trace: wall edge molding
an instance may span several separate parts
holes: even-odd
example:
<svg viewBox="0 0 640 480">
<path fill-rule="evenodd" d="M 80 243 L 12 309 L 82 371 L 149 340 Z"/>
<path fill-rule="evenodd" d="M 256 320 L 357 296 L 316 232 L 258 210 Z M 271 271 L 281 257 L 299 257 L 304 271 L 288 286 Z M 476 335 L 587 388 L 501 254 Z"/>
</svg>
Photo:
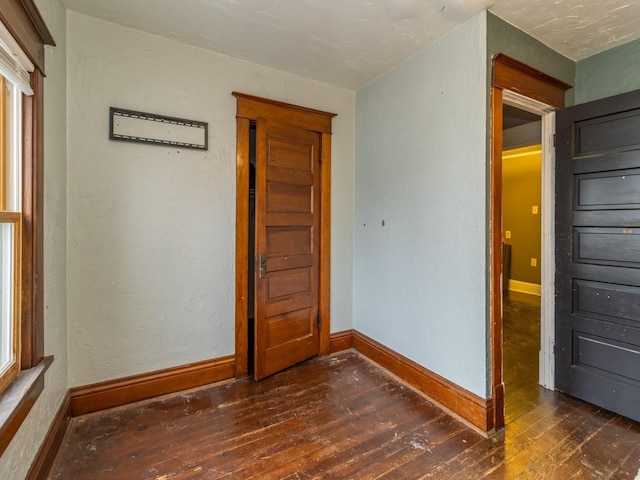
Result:
<svg viewBox="0 0 640 480">
<path fill-rule="evenodd" d="M 494 430 L 493 420 L 494 416 L 494 404 L 493 399 L 484 399 L 422 366 L 374 340 L 354 330 L 353 335 L 353 348 L 358 352 L 405 382 L 445 409 L 449 411 L 486 435 L 492 434 Z"/>
<path fill-rule="evenodd" d="M 354 329 L 331 333 L 330 340 L 330 353 L 334 353 L 346 350 L 353 348 Z"/>
<path fill-rule="evenodd" d="M 71 416 L 77 416 L 181 391 L 217 382 L 234 378 L 235 368 L 235 355 L 230 355 L 213 359 L 132 376 L 79 387 L 70 388 L 71 408 Z"/>
</svg>

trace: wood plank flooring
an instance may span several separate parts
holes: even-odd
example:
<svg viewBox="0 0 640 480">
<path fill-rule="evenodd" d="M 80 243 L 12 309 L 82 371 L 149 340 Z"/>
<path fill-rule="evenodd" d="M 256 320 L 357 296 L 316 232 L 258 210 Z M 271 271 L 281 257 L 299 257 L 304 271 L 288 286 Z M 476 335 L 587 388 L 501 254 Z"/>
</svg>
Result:
<svg viewBox="0 0 640 480">
<path fill-rule="evenodd" d="M 516 292 L 508 292 L 503 298 L 503 378 L 505 385 L 505 420 L 507 424 L 515 418 L 531 409 L 540 401 L 544 401 L 550 392 L 538 386 L 539 370 L 540 328 L 540 315 L 541 301 L 540 297 Z"/>
<path fill-rule="evenodd" d="M 524 393 L 511 412 L 507 427 L 488 440 L 443 412 L 351 350 L 334 356 L 313 359 L 260 382 L 244 379 L 72 419 L 65 443 L 51 473 L 51 479 L 299 479 L 502 479 L 635 478 L 640 468 L 640 425 L 580 401 L 535 387 L 535 399 Z"/>
</svg>

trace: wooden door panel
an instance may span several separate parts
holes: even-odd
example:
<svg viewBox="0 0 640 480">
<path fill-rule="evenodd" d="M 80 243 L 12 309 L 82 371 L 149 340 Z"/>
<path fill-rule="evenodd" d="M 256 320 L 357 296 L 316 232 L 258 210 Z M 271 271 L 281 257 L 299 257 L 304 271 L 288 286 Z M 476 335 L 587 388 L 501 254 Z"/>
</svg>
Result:
<svg viewBox="0 0 640 480">
<path fill-rule="evenodd" d="M 640 287 L 613 284 L 596 281 L 575 280 L 573 288 L 575 292 L 573 310 L 581 316 L 612 321 L 624 325 L 635 327 L 640 327 Z"/>
<path fill-rule="evenodd" d="M 284 342 L 307 336 L 312 336 L 313 332 L 313 327 L 312 308 L 306 308 L 274 317 L 269 318 L 267 325 L 268 331 L 268 345 L 278 345 Z"/>
<path fill-rule="evenodd" d="M 560 390 L 636 420 L 640 419 L 640 294 L 640 91 L 569 108 L 557 114 L 556 184 L 556 387 Z"/>
<path fill-rule="evenodd" d="M 264 363 L 269 367 L 265 376 L 275 373 L 289 367 L 293 364 L 297 363 L 317 355 L 318 351 L 316 335 L 300 336 L 295 339 L 272 346 L 266 348 L 264 354 Z"/>
<path fill-rule="evenodd" d="M 263 252 L 261 277 L 257 279 L 258 295 L 256 306 L 256 362 L 254 375 L 257 380 L 319 353 L 318 303 L 319 297 L 319 237 L 320 217 L 319 134 L 297 127 L 260 121 L 258 125 L 258 135 L 265 147 L 264 152 L 257 156 L 258 163 L 257 212 L 256 216 L 257 252 Z"/>
<path fill-rule="evenodd" d="M 310 254 L 304 254 L 302 255 L 291 255 L 275 257 L 268 260 L 267 272 L 290 269 L 312 266 L 313 262 L 313 256 Z"/>
<path fill-rule="evenodd" d="M 280 182 L 284 184 L 297 185 L 309 185 L 313 183 L 313 178 L 314 172 L 305 170 L 296 170 L 271 167 L 267 167 L 267 180 L 271 183 L 275 183 Z"/>
<path fill-rule="evenodd" d="M 273 167 L 310 172 L 313 170 L 313 163 L 312 159 L 313 153 L 313 145 L 309 145 L 305 139 L 301 138 L 297 139 L 272 137 L 269 141 L 269 158 L 267 164 L 268 167 Z"/>
<path fill-rule="evenodd" d="M 640 170 L 636 169 L 621 170 L 601 172 L 596 174 L 584 174 L 576 175 L 576 193 L 577 209 L 593 210 L 604 209 L 627 209 L 640 207 Z"/>
<path fill-rule="evenodd" d="M 312 211 L 312 204 L 313 194 L 311 185 L 298 185 L 272 182 L 269 186 L 269 191 L 267 197 L 269 201 L 267 208 L 267 212 L 290 213 L 304 213 Z"/>
<path fill-rule="evenodd" d="M 577 263 L 588 263 L 598 265 L 613 265 L 634 268 L 640 268 L 640 229 L 626 228 L 578 227 L 573 230 L 574 243 L 573 254 L 573 261 Z"/>
<path fill-rule="evenodd" d="M 598 369 L 622 380 L 632 380 L 640 383 L 640 371 L 637 367 L 640 357 L 640 352 L 635 349 L 634 345 L 616 341 L 612 341 L 608 338 L 595 336 L 580 332 L 574 332 L 574 342 L 577 346 L 575 353 L 574 363 L 577 365 L 584 365 Z"/>
<path fill-rule="evenodd" d="M 267 297 L 267 301 L 278 300 L 282 297 L 293 297 L 294 295 L 311 294 L 312 285 L 310 268 L 301 268 L 289 270 L 281 271 L 268 275 Z"/>
<path fill-rule="evenodd" d="M 293 226 L 310 227 L 313 223 L 313 213 L 300 213 L 293 215 L 289 213 L 271 213 L 269 216 L 269 222 L 272 227 L 295 227 Z"/>
<path fill-rule="evenodd" d="M 633 345 L 640 345 L 640 322 L 629 317 L 633 315 L 633 309 L 638 308 L 622 304 L 630 296 L 620 295 L 619 290 L 628 290 L 636 287 L 631 287 L 624 285 L 602 284 L 605 288 L 595 286 L 597 282 L 589 282 L 589 287 L 585 286 L 586 281 L 574 280 L 573 311 L 571 320 L 575 327 L 574 332 L 609 339 L 614 346 L 618 342 Z M 574 353 L 574 361 L 578 350 L 576 345 Z"/>
<path fill-rule="evenodd" d="M 636 111 L 607 114 L 575 123 L 575 134 L 574 153 L 576 157 L 593 154 L 599 154 L 626 149 L 635 149 L 640 148 L 640 138 L 636 135 L 640 128 L 640 113 Z"/>
<path fill-rule="evenodd" d="M 633 151 L 611 152 L 606 155 L 597 155 L 588 157 L 584 157 L 577 160 L 574 166 L 574 170 L 576 174 L 595 172 L 606 172 L 609 170 L 619 171 L 637 166 L 637 161 L 640 151 Z"/>
<path fill-rule="evenodd" d="M 292 298 L 276 299 L 266 304 L 264 314 L 266 319 L 274 317 L 284 312 L 289 312 L 309 307 L 310 299 L 306 296 L 302 296 L 300 295 Z"/>
<path fill-rule="evenodd" d="M 289 226 L 283 227 L 278 226 L 274 227 L 269 227 L 266 232 L 266 247 L 271 257 L 279 254 L 294 255 L 300 255 L 311 254 L 312 250 L 312 231 L 310 227 L 306 226 L 294 227 Z"/>
</svg>

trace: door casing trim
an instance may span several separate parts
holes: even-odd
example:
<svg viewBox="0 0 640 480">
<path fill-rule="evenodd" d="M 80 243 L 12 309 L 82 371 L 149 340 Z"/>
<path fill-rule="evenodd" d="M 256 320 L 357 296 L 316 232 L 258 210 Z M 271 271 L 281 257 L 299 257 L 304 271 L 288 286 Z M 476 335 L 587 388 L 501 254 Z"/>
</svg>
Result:
<svg viewBox="0 0 640 480">
<path fill-rule="evenodd" d="M 548 106 L 553 110 L 564 108 L 565 93 L 571 86 L 506 55 L 497 53 L 492 60 L 491 115 L 490 182 L 489 219 L 489 264 L 490 268 L 489 281 L 490 316 L 489 320 L 490 338 L 490 349 L 491 397 L 494 402 L 493 428 L 498 429 L 504 426 L 503 341 L 502 290 L 502 175 L 502 129 L 503 125 L 502 110 L 505 91 L 516 92 L 520 96 Z M 543 118 L 543 134 L 552 127 L 549 121 L 545 121 L 546 114 Z"/>
<path fill-rule="evenodd" d="M 236 128 L 236 234 L 235 257 L 235 378 L 242 377 L 248 374 L 248 268 L 248 251 L 249 231 L 248 227 L 249 207 L 249 134 L 251 121 L 263 119 L 292 124 L 319 133 L 321 137 L 320 172 L 320 195 L 319 288 L 318 305 L 321 322 L 320 333 L 320 355 L 330 354 L 330 250 L 331 228 L 331 133 L 332 119 L 335 114 L 236 92 L 231 92 L 237 99 Z"/>
</svg>

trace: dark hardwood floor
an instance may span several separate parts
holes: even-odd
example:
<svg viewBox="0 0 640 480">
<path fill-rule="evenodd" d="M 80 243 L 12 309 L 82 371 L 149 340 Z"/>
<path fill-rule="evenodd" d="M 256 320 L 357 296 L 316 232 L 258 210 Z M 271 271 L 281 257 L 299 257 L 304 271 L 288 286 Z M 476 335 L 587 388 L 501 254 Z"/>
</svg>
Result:
<svg viewBox="0 0 640 480">
<path fill-rule="evenodd" d="M 640 468 L 640 425 L 567 396 L 537 388 L 537 359 L 535 369 L 530 361 L 505 362 L 507 386 L 507 427 L 488 440 L 437 408 L 351 350 L 333 356 L 313 359 L 260 382 L 244 379 L 72 419 L 63 448 L 59 454 L 50 478 L 57 479 L 320 479 L 470 479 L 483 478 L 502 479 L 635 478 Z M 524 348 L 515 344 L 535 337 L 535 332 L 513 328 L 524 323 L 512 316 L 513 325 L 505 328 L 505 355 L 523 356 Z M 512 297 L 511 313 L 529 309 L 531 298 L 519 303 Z M 533 384 L 524 378 L 533 376 Z"/>
<path fill-rule="evenodd" d="M 545 399 L 551 393 L 538 385 L 539 371 L 540 325 L 540 312 L 541 304 L 540 297 L 516 292 L 509 292 L 504 295 L 503 304 L 503 378 L 505 385 L 505 420 L 507 424 Z"/>
</svg>

